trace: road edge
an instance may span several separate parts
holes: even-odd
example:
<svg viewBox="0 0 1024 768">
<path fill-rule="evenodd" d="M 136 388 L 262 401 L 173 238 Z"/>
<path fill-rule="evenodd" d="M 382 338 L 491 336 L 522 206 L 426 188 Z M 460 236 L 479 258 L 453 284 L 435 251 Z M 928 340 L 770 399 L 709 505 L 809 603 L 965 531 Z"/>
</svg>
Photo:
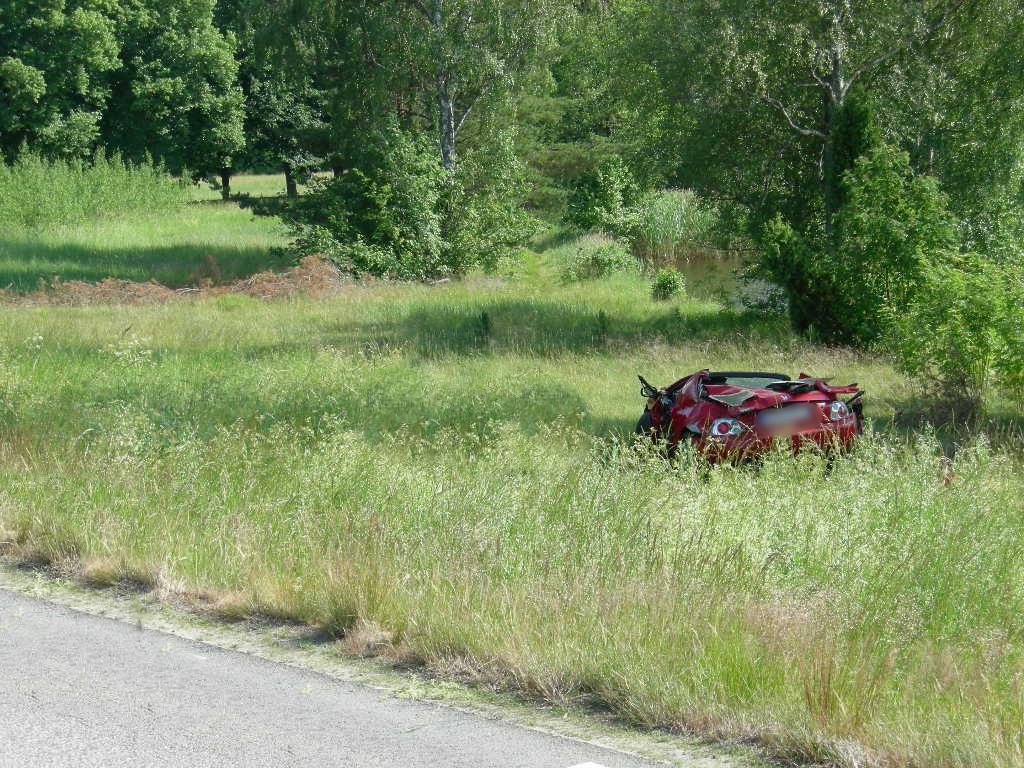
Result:
<svg viewBox="0 0 1024 768">
<path fill-rule="evenodd" d="M 152 592 L 115 586 L 95 589 L 43 568 L 29 567 L 12 558 L 0 555 L 0 588 L 51 603 L 67 609 L 174 636 L 218 648 L 317 673 L 347 683 L 365 686 L 395 698 L 427 702 L 465 713 L 661 763 L 689 768 L 757 768 L 771 764 L 755 748 L 737 743 L 711 744 L 692 737 L 633 727 L 606 714 L 575 706 L 548 705 L 454 680 L 435 677 L 416 669 L 397 668 L 384 660 L 360 658 L 344 652 L 340 641 L 326 641 L 312 628 L 298 624 L 254 619 L 230 622 L 163 600 Z"/>
</svg>

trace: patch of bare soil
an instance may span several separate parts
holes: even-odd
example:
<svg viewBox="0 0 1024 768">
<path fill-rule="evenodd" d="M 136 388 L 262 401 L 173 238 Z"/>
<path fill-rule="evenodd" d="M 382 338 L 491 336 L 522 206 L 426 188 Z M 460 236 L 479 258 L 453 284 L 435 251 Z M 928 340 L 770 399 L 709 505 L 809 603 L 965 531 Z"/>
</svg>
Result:
<svg viewBox="0 0 1024 768">
<path fill-rule="evenodd" d="M 235 294 L 264 299 L 272 299 L 300 296 L 325 298 L 351 290 L 355 282 L 332 263 L 317 256 L 308 256 L 297 265 L 281 273 L 265 271 L 226 285 L 207 285 L 178 289 L 172 289 L 153 281 L 139 282 L 108 278 L 96 283 L 81 281 L 56 282 L 25 295 L 0 289 L 0 305 L 15 305 L 78 306 L 112 304 L 142 305 L 167 303 L 172 301 Z"/>
</svg>

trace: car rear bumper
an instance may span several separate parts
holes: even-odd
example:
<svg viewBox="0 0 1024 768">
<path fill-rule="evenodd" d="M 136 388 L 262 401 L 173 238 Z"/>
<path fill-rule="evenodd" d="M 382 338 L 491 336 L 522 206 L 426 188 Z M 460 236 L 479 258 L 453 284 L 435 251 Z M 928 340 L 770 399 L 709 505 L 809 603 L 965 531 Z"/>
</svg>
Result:
<svg viewBox="0 0 1024 768">
<path fill-rule="evenodd" d="M 826 422 L 812 428 L 781 435 L 766 433 L 760 430 L 752 429 L 738 436 L 722 438 L 696 434 L 691 441 L 692 446 L 706 456 L 711 462 L 736 460 L 764 455 L 782 446 L 788 447 L 796 453 L 807 448 L 824 451 L 847 450 L 861 431 L 858 420 L 853 415 L 839 422 Z"/>
</svg>

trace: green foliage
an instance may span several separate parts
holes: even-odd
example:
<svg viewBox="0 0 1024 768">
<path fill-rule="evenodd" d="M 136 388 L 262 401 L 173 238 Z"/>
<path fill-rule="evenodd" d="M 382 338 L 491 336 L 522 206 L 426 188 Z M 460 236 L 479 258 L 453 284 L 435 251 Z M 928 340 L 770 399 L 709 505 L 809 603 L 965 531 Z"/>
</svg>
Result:
<svg viewBox="0 0 1024 768">
<path fill-rule="evenodd" d="M 28 4 L 6 0 L 0 6 L 0 79 L 5 97 L 0 104 L 0 152 L 11 160 L 25 143 L 51 157 L 86 158 L 101 144 L 139 163 L 153 155 L 177 172 L 187 167 L 200 175 L 221 168 L 242 145 L 242 94 L 236 83 L 237 65 L 233 57 L 233 42 L 212 27 L 214 0 L 146 0 L 125 4 L 97 3 L 85 0 L 52 3 L 45 0 L 31 0 Z"/>
<path fill-rule="evenodd" d="M 569 199 L 566 222 L 583 231 L 601 230 L 609 233 L 621 235 L 632 229 L 631 211 L 640 199 L 640 190 L 629 169 L 620 158 L 613 157 L 582 175 Z"/>
<path fill-rule="evenodd" d="M 822 170 L 830 175 L 825 187 L 830 197 L 826 202 L 828 209 L 834 212 L 840 209 L 847 202 L 845 177 L 848 172 L 853 169 L 858 159 L 868 154 L 876 147 L 883 143 L 880 130 L 873 111 L 864 97 L 858 92 L 847 97 L 842 106 L 837 109 L 831 126 L 831 148 L 832 158 L 828 168 Z"/>
<path fill-rule="evenodd" d="M 758 259 L 751 267 L 749 276 L 769 283 L 780 288 L 784 294 L 785 307 L 791 324 L 797 331 L 829 339 L 842 338 L 845 330 L 842 319 L 837 317 L 828 309 L 836 305 L 837 300 L 822 237 L 813 238 L 801 235 L 778 213 L 774 218 L 765 223 L 760 234 Z"/>
<path fill-rule="evenodd" d="M 297 64 L 324 73 L 319 85 L 325 91 L 335 149 L 344 163 L 349 150 L 357 148 L 364 135 L 395 119 L 404 131 L 433 134 L 439 162 L 450 171 L 475 148 L 486 145 L 507 121 L 495 119 L 509 108 L 509 97 L 519 94 L 541 71 L 561 20 L 572 5 L 564 0 L 451 0 L 441 3 L 363 0 L 338 4 L 331 0 L 285 3 L 293 10 L 287 26 L 280 25 L 275 14 L 272 34 L 290 66 Z"/>
<path fill-rule="evenodd" d="M 1024 298 L 1024 275 L 1020 268 L 997 265 L 974 254 L 967 254 L 952 262 L 928 265 L 908 305 L 889 310 L 891 325 L 887 346 L 895 351 L 901 367 L 908 374 L 921 378 L 941 409 L 946 408 L 958 416 L 969 417 L 976 413 L 985 395 L 994 390 L 997 400 L 1019 399 L 1024 392 L 1024 327 L 1020 306 Z"/>
<path fill-rule="evenodd" d="M 359 272 L 413 279 L 451 273 L 461 265 L 447 261 L 442 233 L 441 202 L 450 178 L 438 163 L 433 149 L 425 138 L 412 136 L 394 127 L 378 134 L 365 148 L 358 166 L 337 177 L 314 180 L 307 195 L 285 213 L 296 229 L 299 253 L 307 252 L 310 247 L 338 262 L 340 266 Z"/>
<path fill-rule="evenodd" d="M 847 343 L 866 344 L 879 339 L 884 332 L 883 317 L 885 308 L 899 309 L 910 301 L 928 265 L 943 262 L 958 245 L 957 233 L 944 196 L 934 178 L 912 173 L 907 154 L 882 144 L 856 162 L 843 181 L 847 202 L 837 213 L 835 255 L 827 266 L 834 297 L 839 303 L 833 311 Z"/>
<path fill-rule="evenodd" d="M 653 264 L 667 264 L 680 263 L 695 251 L 708 247 L 715 241 L 719 222 L 716 210 L 689 190 L 666 190 L 644 196 L 638 204 L 635 213 L 629 217 L 631 222 L 631 240 L 634 253 L 643 260 Z"/>
<path fill-rule="evenodd" d="M 326 97 L 322 87 L 322 74 L 314 64 L 298 56 L 284 57 L 271 42 L 285 33 L 278 25 L 279 8 L 243 0 L 218 0 L 214 12 L 216 24 L 223 34 L 235 38 L 235 56 L 238 61 L 238 81 L 245 98 L 244 108 L 245 148 L 232 158 L 234 168 L 269 170 L 289 174 L 285 184 L 292 191 L 297 191 L 289 182 L 305 184 L 313 171 L 322 167 L 331 151 L 330 128 L 326 118 Z"/>
<path fill-rule="evenodd" d="M 684 277 L 677 269 L 669 267 L 658 270 L 653 281 L 651 292 L 654 299 L 660 301 L 666 301 L 675 297 L 685 295 L 686 286 Z"/>
<path fill-rule="evenodd" d="M 443 170 L 427 137 L 411 135 L 393 126 L 365 145 L 357 166 L 330 180 L 313 180 L 309 193 L 286 211 L 285 217 L 293 223 L 297 237 L 294 248 L 300 254 L 318 253 L 329 256 L 346 269 L 405 279 L 417 279 L 464 273 L 477 265 L 493 271 L 500 259 L 524 243 L 535 232 L 535 221 L 521 209 L 524 183 L 521 164 L 514 153 L 510 136 L 475 154 L 454 171 Z"/>
<path fill-rule="evenodd" d="M 530 168 L 533 182 L 529 203 L 543 216 L 553 221 L 563 221 L 569 194 L 582 174 L 611 157 L 624 155 L 629 133 L 614 131 L 629 106 L 615 97 L 613 72 L 616 66 L 614 46 L 621 32 L 616 26 L 618 21 L 607 4 L 575 4 L 573 11 L 559 30 L 559 46 L 546 58 L 547 74 L 521 101 L 515 116 L 519 127 L 517 146 Z"/>
<path fill-rule="evenodd" d="M 779 216 L 765 225 L 761 238 L 761 255 L 755 274 L 784 289 L 794 327 L 829 342 L 863 346 L 876 342 L 885 334 L 887 312 L 907 305 L 927 266 L 948 259 L 958 245 L 955 227 L 935 178 L 913 174 L 907 154 L 883 143 L 856 161 L 843 180 L 844 205 L 836 214 L 833 238 L 816 231 L 800 234 Z"/>
<path fill-rule="evenodd" d="M 688 190 L 665 190 L 642 194 L 630 170 L 620 158 L 614 157 L 581 176 L 570 198 L 566 219 L 569 224 L 582 231 L 602 231 L 628 241 L 636 257 L 653 264 L 669 264 L 682 262 L 694 252 L 709 247 L 718 235 L 720 222 L 716 209 Z"/>
<path fill-rule="evenodd" d="M 454 273 L 463 273 L 475 265 L 493 273 L 500 261 L 523 246 L 537 230 L 537 221 L 522 206 L 529 192 L 525 165 L 516 154 L 513 132 L 507 131 L 498 135 L 495 140 L 474 151 L 460 162 L 446 188 L 447 195 L 442 202 L 443 230 L 445 234 L 446 262 Z"/>
<path fill-rule="evenodd" d="M 562 269 L 562 277 L 565 282 L 576 282 L 604 278 L 619 273 L 634 273 L 638 271 L 638 262 L 625 244 L 604 236 L 596 235 L 580 239 Z"/>
<path fill-rule="evenodd" d="M 198 179 L 230 165 L 232 155 L 243 148 L 243 94 L 237 83 L 238 65 L 234 57 L 234 40 L 222 34 L 213 24 L 214 0 L 145 0 L 137 4 L 123 6 L 118 17 L 121 65 L 115 72 L 105 118 L 105 138 L 109 145 L 119 148 L 127 156 L 137 160 L 149 155 L 162 159 L 175 172 L 188 168 Z"/>
<path fill-rule="evenodd" d="M 671 185 L 689 188 L 714 201 L 737 201 L 749 210 L 753 233 L 778 212 L 801 233 L 823 227 L 827 210 L 840 203 L 843 159 L 842 139 L 845 103 L 852 97 L 875 109 L 882 138 L 910 153 L 914 171 L 936 175 L 951 198 L 951 209 L 959 216 L 972 219 L 990 196 L 1019 187 L 1021 138 L 1024 134 L 1024 80 L 1013 76 L 1024 52 L 1024 7 L 1012 0 L 982 0 L 976 3 L 861 3 L 854 9 L 835 3 L 804 4 L 751 0 L 642 0 L 618 4 L 617 87 L 636 115 L 623 120 L 617 133 L 633 138 L 632 162 L 652 168 Z"/>
<path fill-rule="evenodd" d="M 0 154 L 11 160 L 25 142 L 44 150 L 54 157 L 87 157 L 97 145 L 99 123 L 110 95 L 110 78 L 120 65 L 117 20 L 102 4 L 72 0 L 67 2 L 3 0 L 0 4 L 0 116 Z"/>
<path fill-rule="evenodd" d="M 134 164 L 126 161 L 116 153 L 109 157 L 102 153 L 96 154 L 91 161 L 73 160 L 47 160 L 31 153 L 22 153 L 13 165 L 0 165 L 0 226 L 16 229 L 39 229 L 136 212 L 161 212 L 182 204 L 191 198 L 186 184 L 169 176 L 161 166 L 146 163 Z"/>
<path fill-rule="evenodd" d="M 323 154 L 329 145 L 327 139 L 328 127 L 323 118 L 322 93 L 314 87 L 308 78 L 296 76 L 284 77 L 280 72 L 252 73 L 249 78 L 245 104 L 246 148 L 242 159 L 247 167 L 264 167 L 283 170 L 301 183 L 307 183 L 311 174 L 324 164 Z"/>
</svg>

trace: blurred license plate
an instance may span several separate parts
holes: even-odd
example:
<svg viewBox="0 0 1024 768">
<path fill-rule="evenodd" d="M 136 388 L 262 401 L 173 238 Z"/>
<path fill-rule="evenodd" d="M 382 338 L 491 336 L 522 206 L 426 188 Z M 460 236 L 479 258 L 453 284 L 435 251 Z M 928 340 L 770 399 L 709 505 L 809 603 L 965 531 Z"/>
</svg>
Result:
<svg viewBox="0 0 1024 768">
<path fill-rule="evenodd" d="M 763 428 L 772 429 L 794 427 L 811 421 L 813 417 L 813 411 L 812 406 L 805 404 L 795 404 L 778 408 L 773 408 L 760 411 L 757 415 L 757 424 Z"/>
</svg>

